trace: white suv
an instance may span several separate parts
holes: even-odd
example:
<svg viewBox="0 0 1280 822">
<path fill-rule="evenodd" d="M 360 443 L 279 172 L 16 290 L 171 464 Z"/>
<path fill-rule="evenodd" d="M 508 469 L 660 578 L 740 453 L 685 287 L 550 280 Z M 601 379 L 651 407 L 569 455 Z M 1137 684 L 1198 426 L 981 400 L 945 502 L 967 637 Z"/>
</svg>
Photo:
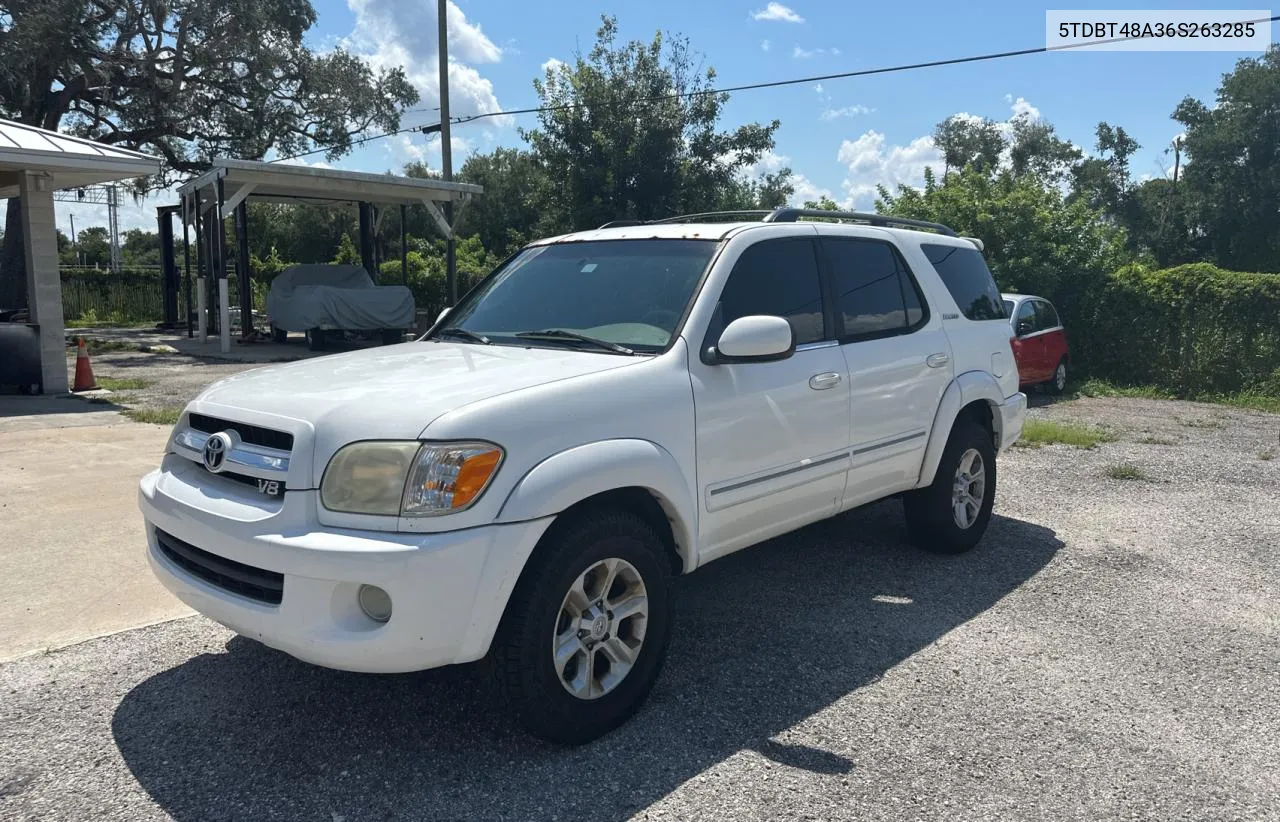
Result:
<svg viewBox="0 0 1280 822">
<path fill-rule="evenodd" d="M 501 265 L 418 341 L 262 368 L 214 383 L 184 410 L 159 469 L 142 478 L 140 493 L 153 571 L 183 602 L 235 631 L 317 665 L 366 672 L 405 672 L 486 658 L 522 723 L 539 736 L 567 743 L 587 741 L 619 725 L 638 709 L 659 674 L 672 628 L 672 578 L 737 550 L 881 498 L 901 494 L 911 538 L 923 549 L 953 554 L 975 546 L 988 524 L 996 485 L 996 457 L 1020 435 L 1025 415 L 1004 307 L 976 242 L 940 226 L 874 215 L 781 209 L 757 214 L 699 215 L 655 223 L 614 225 L 532 243 Z"/>
</svg>

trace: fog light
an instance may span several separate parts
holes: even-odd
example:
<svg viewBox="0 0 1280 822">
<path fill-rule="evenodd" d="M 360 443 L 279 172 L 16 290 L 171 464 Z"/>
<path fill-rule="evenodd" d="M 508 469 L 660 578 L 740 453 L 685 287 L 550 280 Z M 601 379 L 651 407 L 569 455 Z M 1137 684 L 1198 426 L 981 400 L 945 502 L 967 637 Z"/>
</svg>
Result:
<svg viewBox="0 0 1280 822">
<path fill-rule="evenodd" d="M 370 585 L 361 585 L 358 591 L 358 604 L 363 613 L 371 619 L 380 623 L 388 622 L 392 614 L 392 603 L 389 594 L 382 588 Z"/>
</svg>

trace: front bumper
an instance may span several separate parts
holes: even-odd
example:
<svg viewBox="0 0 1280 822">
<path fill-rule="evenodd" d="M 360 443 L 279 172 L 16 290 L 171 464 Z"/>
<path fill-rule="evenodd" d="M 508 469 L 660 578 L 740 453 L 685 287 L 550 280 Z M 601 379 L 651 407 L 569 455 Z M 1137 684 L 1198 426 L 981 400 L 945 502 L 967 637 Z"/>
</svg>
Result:
<svg viewBox="0 0 1280 822">
<path fill-rule="evenodd" d="M 426 535 L 323 527 L 316 524 L 317 491 L 291 490 L 274 500 L 210 476 L 193 463 L 169 455 L 162 468 L 142 478 L 138 501 L 145 519 L 150 566 L 160 582 L 187 605 L 236 632 L 314 664 L 344 670 L 386 673 L 412 671 L 478 659 L 486 654 L 514 584 L 551 518 Z M 157 529 L 210 555 L 284 576 L 279 605 L 269 604 L 235 592 L 181 566 L 160 548 Z M 377 585 L 391 594 L 393 613 L 386 624 L 373 621 L 360 610 L 356 598 L 360 584 Z"/>
<path fill-rule="evenodd" d="M 1027 394 L 1018 392 L 1009 397 L 999 406 L 1001 439 L 999 453 L 1003 454 L 1021 436 L 1026 420 L 1028 403 Z"/>
</svg>

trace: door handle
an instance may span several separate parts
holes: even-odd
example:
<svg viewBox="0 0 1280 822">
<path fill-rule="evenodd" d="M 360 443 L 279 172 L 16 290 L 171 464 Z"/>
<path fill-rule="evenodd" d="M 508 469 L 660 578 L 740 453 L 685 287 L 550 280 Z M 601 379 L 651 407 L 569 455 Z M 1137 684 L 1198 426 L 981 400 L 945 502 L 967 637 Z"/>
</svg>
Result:
<svg viewBox="0 0 1280 822">
<path fill-rule="evenodd" d="M 938 368 L 944 366 L 949 363 L 950 357 L 945 353 L 935 353 L 926 357 L 926 366 L 933 368 Z"/>
<path fill-rule="evenodd" d="M 809 386 L 815 390 L 824 390 L 836 386 L 841 380 L 841 375 L 834 372 L 827 372 L 814 375 L 809 380 Z"/>
</svg>

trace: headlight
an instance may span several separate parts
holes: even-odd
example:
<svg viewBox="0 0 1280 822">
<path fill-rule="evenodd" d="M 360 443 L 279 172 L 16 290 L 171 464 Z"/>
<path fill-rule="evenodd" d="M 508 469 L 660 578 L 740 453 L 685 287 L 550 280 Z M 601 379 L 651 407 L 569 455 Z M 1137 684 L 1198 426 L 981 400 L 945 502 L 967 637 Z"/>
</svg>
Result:
<svg viewBox="0 0 1280 822">
<path fill-rule="evenodd" d="M 434 516 L 463 510 L 475 502 L 490 482 L 503 457 L 502 449 L 490 443 L 468 442 L 434 444 L 411 441 L 370 441 L 350 444 L 339 450 L 330 461 L 321 484 L 321 500 L 326 509 L 340 512 L 383 515 Z"/>
<path fill-rule="evenodd" d="M 461 442 L 444 444 L 427 444 L 423 446 L 405 487 L 402 512 L 405 516 L 434 516 L 463 510 L 471 506 L 483 492 L 498 469 L 503 456 L 502 449 L 490 443 L 478 442 Z"/>
</svg>

